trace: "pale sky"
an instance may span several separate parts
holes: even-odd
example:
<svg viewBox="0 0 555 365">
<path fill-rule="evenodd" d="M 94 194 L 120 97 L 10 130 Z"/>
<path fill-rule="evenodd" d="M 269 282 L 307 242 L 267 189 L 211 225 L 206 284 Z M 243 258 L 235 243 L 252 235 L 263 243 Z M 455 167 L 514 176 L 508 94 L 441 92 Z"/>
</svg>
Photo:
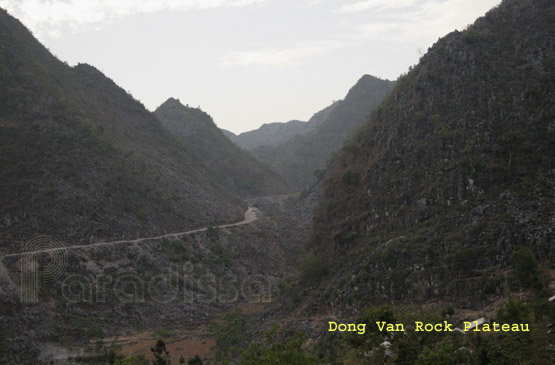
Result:
<svg viewBox="0 0 555 365">
<path fill-rule="evenodd" d="M 417 62 L 420 56 L 439 38 L 456 29 L 462 30 L 501 0 L 181 0 L 0 0 L 0 6 L 23 22 L 45 46 L 60 59 L 70 64 L 87 63 L 97 67 L 152 111 L 169 97 L 179 98 L 183 104 L 201 108 L 212 116 L 218 126 L 237 133 L 258 128 L 262 123 L 305 120 L 335 100 L 342 99 L 363 73 L 393 80 Z"/>
</svg>

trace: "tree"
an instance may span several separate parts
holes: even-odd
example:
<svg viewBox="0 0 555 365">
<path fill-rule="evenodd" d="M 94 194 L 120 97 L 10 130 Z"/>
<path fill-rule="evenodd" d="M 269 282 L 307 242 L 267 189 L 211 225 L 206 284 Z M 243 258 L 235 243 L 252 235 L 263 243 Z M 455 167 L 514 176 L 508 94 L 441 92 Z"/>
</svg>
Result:
<svg viewBox="0 0 555 365">
<path fill-rule="evenodd" d="M 515 323 L 528 323 L 531 319 L 531 314 L 529 309 L 525 302 L 521 301 L 517 301 L 512 295 L 509 295 L 507 302 L 500 307 L 497 313 L 497 320 L 502 323 L 506 323 L 510 324 Z"/>
<path fill-rule="evenodd" d="M 525 247 L 513 252 L 514 268 L 513 272 L 515 276 L 519 281 L 523 288 L 529 288 L 540 289 L 541 285 L 539 278 L 538 264 L 536 260 L 532 251 L 528 248 Z"/>
<path fill-rule="evenodd" d="M 202 365 L 203 363 L 201 359 L 197 353 L 194 358 L 193 358 L 188 361 L 188 365 Z"/>
<path fill-rule="evenodd" d="M 151 347 L 151 351 L 153 354 L 155 359 L 152 361 L 153 365 L 170 365 L 169 355 L 169 351 L 166 350 L 165 342 L 161 339 L 159 339 L 154 347 Z"/>
<path fill-rule="evenodd" d="M 462 347 L 456 348 L 458 347 L 446 337 L 444 340 L 437 344 L 425 347 L 418 356 L 416 362 L 417 365 L 452 364 L 474 363 L 476 360 L 475 356 L 468 348 Z"/>
<path fill-rule="evenodd" d="M 304 283 L 316 282 L 320 279 L 327 274 L 327 267 L 325 262 L 321 256 L 317 256 L 311 253 L 309 253 L 302 261 L 300 264 L 300 281 Z"/>
<path fill-rule="evenodd" d="M 271 330 L 266 333 L 266 346 L 263 347 L 253 344 L 249 348 L 243 352 L 243 365 L 278 365 L 282 364 L 299 365 L 309 365 L 318 363 L 318 358 L 307 353 L 302 348 L 307 339 L 306 335 L 298 331 L 293 336 L 286 339 L 282 342 L 277 342 L 273 341 L 277 328 L 275 325 Z"/>
</svg>

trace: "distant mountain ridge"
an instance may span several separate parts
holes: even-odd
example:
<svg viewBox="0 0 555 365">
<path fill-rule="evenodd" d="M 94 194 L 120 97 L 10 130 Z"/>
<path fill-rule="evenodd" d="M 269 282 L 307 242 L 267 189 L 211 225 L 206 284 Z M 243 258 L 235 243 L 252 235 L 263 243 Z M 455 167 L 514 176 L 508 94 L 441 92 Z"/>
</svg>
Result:
<svg viewBox="0 0 555 365">
<path fill-rule="evenodd" d="M 329 106 L 318 112 L 313 115 L 308 122 L 293 120 L 283 123 L 267 123 L 255 130 L 244 132 L 238 135 L 226 130 L 222 130 L 227 137 L 233 142 L 242 148 L 249 150 L 259 147 L 268 146 L 274 147 L 284 143 L 299 135 L 304 134 L 318 127 L 328 116 L 338 102 L 334 102 Z"/>
<path fill-rule="evenodd" d="M 197 108 L 193 108 L 182 105 L 178 99 L 170 98 L 155 110 L 155 114 L 162 123 L 172 134 L 183 142 L 189 155 L 202 164 L 216 182 L 241 195 L 248 197 L 281 194 L 289 190 L 278 175 L 248 153 L 231 142 L 214 123 L 210 115 Z"/>
<path fill-rule="evenodd" d="M 305 133 L 309 128 L 308 123 L 296 120 L 293 120 L 285 123 L 270 123 L 264 124 L 256 130 L 246 132 L 236 135 L 228 131 L 226 135 L 235 143 L 242 148 L 249 150 L 262 145 L 266 145 L 273 146 L 278 145 L 288 140 L 298 134 Z"/>
<path fill-rule="evenodd" d="M 281 175 L 289 185 L 302 189 L 315 181 L 314 171 L 324 168 L 333 151 L 339 149 L 347 138 L 357 126 L 364 122 L 366 117 L 382 100 L 393 88 L 394 82 L 377 78 L 369 75 L 364 75 L 349 91 L 344 99 L 336 102 L 314 115 L 309 122 L 312 127 L 304 133 L 298 134 L 283 143 L 276 146 L 268 145 L 261 145 L 251 150 L 254 155 Z"/>
</svg>

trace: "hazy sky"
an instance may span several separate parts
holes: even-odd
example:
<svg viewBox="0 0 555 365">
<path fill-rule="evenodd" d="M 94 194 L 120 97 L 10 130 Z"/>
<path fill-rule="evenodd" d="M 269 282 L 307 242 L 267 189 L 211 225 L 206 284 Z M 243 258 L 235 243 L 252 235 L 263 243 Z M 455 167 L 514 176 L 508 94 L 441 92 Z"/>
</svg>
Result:
<svg viewBox="0 0 555 365">
<path fill-rule="evenodd" d="M 455 29 L 461 30 L 501 0 L 191 0 L 0 0 L 0 5 L 30 28 L 38 39 L 62 60 L 72 65 L 79 62 L 92 64 L 152 110 L 169 97 L 179 98 L 182 103 L 201 108 L 212 115 L 218 126 L 236 132 L 251 130 L 266 122 L 283 122 L 293 119 L 308 120 L 312 114 L 344 96 L 364 73 L 384 78 L 395 79 L 418 61 L 420 55 L 440 37 Z"/>
</svg>

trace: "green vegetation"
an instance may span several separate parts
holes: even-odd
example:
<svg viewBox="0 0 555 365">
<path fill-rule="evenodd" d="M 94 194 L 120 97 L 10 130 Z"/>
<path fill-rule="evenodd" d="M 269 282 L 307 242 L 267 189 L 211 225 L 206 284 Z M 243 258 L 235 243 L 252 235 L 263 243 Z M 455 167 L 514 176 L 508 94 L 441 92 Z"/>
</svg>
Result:
<svg viewBox="0 0 555 365">
<path fill-rule="evenodd" d="M 294 281 L 292 277 L 281 280 L 278 286 L 280 295 L 280 300 L 290 300 L 294 303 L 297 304 L 301 301 L 302 297 L 302 291 L 299 287 Z"/>
<path fill-rule="evenodd" d="M 232 312 L 228 312 L 223 315 L 221 319 L 213 321 L 209 324 L 209 329 L 216 342 L 215 347 L 215 352 L 216 360 L 225 363 L 229 361 L 234 357 L 240 354 L 241 350 L 240 349 L 245 343 L 247 339 L 246 337 L 247 319 L 244 315 L 242 315 L 240 309 Z"/>
<path fill-rule="evenodd" d="M 216 241 L 211 238 L 212 242 L 209 247 L 212 252 L 215 256 L 215 258 L 212 263 L 215 265 L 219 265 L 222 264 L 227 268 L 231 267 L 231 260 L 229 252 L 222 246 L 222 244 Z M 216 232 L 216 238 L 217 236 L 217 229 Z"/>
<path fill-rule="evenodd" d="M 536 260 L 532 251 L 528 248 L 525 247 L 513 252 L 514 267 L 513 272 L 515 276 L 521 285 L 523 287 L 528 289 L 531 288 L 537 289 L 541 288 L 541 284 L 539 278 L 538 264 Z"/>
<path fill-rule="evenodd" d="M 187 241 L 187 238 L 183 238 L 179 240 L 175 239 L 170 240 L 168 239 L 162 239 L 160 243 L 163 251 L 168 257 L 172 262 L 179 263 L 184 263 L 190 261 L 196 261 L 196 257 L 193 251 L 198 251 L 198 243 L 196 248 Z M 192 246 L 192 250 L 188 248 Z"/>
<path fill-rule="evenodd" d="M 383 306 L 366 309 L 362 315 L 348 323 L 366 323 L 366 334 L 328 332 L 310 347 L 302 347 L 303 343 L 297 335 L 284 339 L 283 343 L 295 343 L 305 356 L 313 356 L 319 359 L 318 363 L 367 364 L 397 363 L 402 364 L 506 364 L 510 363 L 527 364 L 542 364 L 552 362 L 555 357 L 555 350 L 548 344 L 554 339 L 554 335 L 550 334 L 546 325 L 549 321 L 549 315 L 535 316 L 533 305 L 525 301 L 518 301 L 510 297 L 499 311 L 496 317 L 491 319 L 501 325 L 505 323 L 528 323 L 530 332 L 494 332 L 486 334 L 470 331 L 465 334 L 457 332 L 415 332 L 414 321 L 436 324 L 449 323 L 457 324 L 444 315 L 439 315 L 434 311 L 428 311 L 411 307 L 399 307 Z M 375 322 L 383 322 L 391 323 L 403 323 L 406 331 L 396 332 L 380 331 Z M 245 360 L 253 354 L 259 354 L 258 361 L 265 358 L 260 350 L 254 351 L 258 347 L 252 346 L 245 354 Z M 288 347 L 281 347 L 281 351 L 285 351 Z"/>
<path fill-rule="evenodd" d="M 155 331 L 155 334 L 157 337 L 162 339 L 171 337 L 173 334 L 171 330 L 168 330 L 164 328 L 160 328 Z"/>
<path fill-rule="evenodd" d="M 154 359 L 152 362 L 153 365 L 170 365 L 169 355 L 169 351 L 167 351 L 165 343 L 162 339 L 158 339 L 154 347 L 151 347 L 150 349 L 154 357 Z"/>
<path fill-rule="evenodd" d="M 302 347 L 307 338 L 303 333 L 298 331 L 291 337 L 283 341 L 278 341 L 274 338 L 278 327 L 274 325 L 273 329 L 265 333 L 265 345 L 261 346 L 253 344 L 246 350 L 242 354 L 242 360 L 239 364 L 248 365 L 279 365 L 283 364 L 298 365 L 314 365 L 319 363 L 316 357 L 305 352 Z"/>
<path fill-rule="evenodd" d="M 315 283 L 319 281 L 327 272 L 326 262 L 319 256 L 309 253 L 303 260 L 300 264 L 300 280 L 305 283 Z"/>
<path fill-rule="evenodd" d="M 197 355 L 188 361 L 188 365 L 201 365 L 203 364 L 202 360 L 199 356 L 198 353 Z"/>
<path fill-rule="evenodd" d="M 212 242 L 216 242 L 218 240 L 219 236 L 219 229 L 214 227 L 208 227 L 206 234 L 208 237 Z"/>
<path fill-rule="evenodd" d="M 74 339 L 78 338 L 90 340 L 96 338 L 100 338 L 104 336 L 102 329 L 90 323 L 88 319 L 84 317 L 75 317 L 72 321 L 71 326 L 73 329 L 71 334 Z M 62 333 L 62 330 L 59 326 L 54 328 L 55 332 Z"/>
</svg>

